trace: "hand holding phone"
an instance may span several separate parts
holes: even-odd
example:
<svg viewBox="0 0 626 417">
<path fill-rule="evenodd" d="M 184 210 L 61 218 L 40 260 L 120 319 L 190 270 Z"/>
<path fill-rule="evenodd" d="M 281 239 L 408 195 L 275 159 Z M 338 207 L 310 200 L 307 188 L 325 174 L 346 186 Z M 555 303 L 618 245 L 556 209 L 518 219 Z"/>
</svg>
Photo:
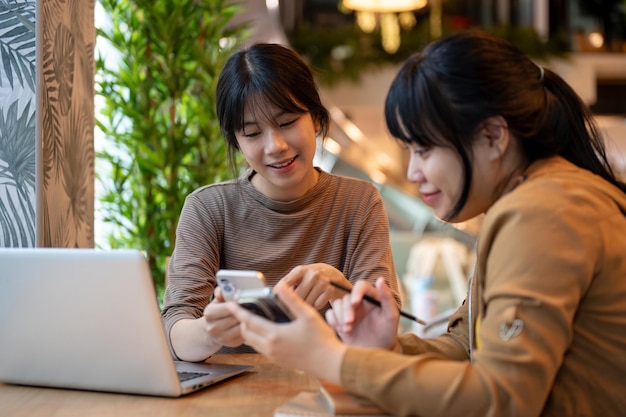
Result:
<svg viewBox="0 0 626 417">
<path fill-rule="evenodd" d="M 257 293 L 253 293 L 258 290 L 248 290 L 242 291 L 236 300 L 242 307 L 254 313 L 277 323 L 281 323 L 290 322 L 293 318 L 289 311 L 275 294 L 271 291 L 270 287 L 266 287 L 267 290 L 265 294 L 260 295 Z"/>
<path fill-rule="evenodd" d="M 227 270 L 223 269 L 218 271 L 216 275 L 218 285 L 220 286 L 225 301 L 229 301 L 233 300 L 239 303 L 243 307 L 255 313 L 272 321 L 281 323 L 291 321 L 292 317 L 288 310 L 267 285 L 264 275 L 260 271 L 244 270 Z"/>
</svg>

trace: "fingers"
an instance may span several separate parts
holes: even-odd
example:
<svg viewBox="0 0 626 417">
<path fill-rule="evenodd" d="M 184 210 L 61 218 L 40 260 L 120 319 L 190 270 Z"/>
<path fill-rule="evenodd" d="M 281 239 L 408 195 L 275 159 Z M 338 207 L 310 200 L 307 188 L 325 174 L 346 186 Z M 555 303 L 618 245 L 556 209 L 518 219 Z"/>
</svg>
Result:
<svg viewBox="0 0 626 417">
<path fill-rule="evenodd" d="M 243 341 L 240 334 L 240 329 L 239 322 L 236 317 L 232 315 L 223 302 L 219 302 L 215 301 L 208 304 L 204 311 L 204 328 L 210 339 L 213 343 L 232 347 L 240 345 Z"/>
<path fill-rule="evenodd" d="M 277 293 L 280 299 L 293 315 L 295 318 L 311 316 L 309 315 L 313 314 L 318 315 L 317 311 L 313 307 L 306 303 L 303 299 L 298 296 L 295 291 L 289 288 L 284 287 L 278 290 Z"/>
<path fill-rule="evenodd" d="M 339 326 L 341 322 L 341 320 L 337 313 L 338 310 L 335 309 L 335 306 L 336 300 L 332 303 L 331 304 L 331 308 L 328 309 L 325 313 L 325 318 L 327 322 L 333 329 L 337 330 L 337 326 Z"/>
<path fill-rule="evenodd" d="M 317 295 L 310 304 L 315 308 L 319 310 L 320 310 L 326 306 L 332 299 L 330 296 L 333 292 L 329 289 L 326 289 L 326 290 Z"/>
<path fill-rule="evenodd" d="M 222 319 L 233 315 L 223 306 L 226 304 L 215 299 L 209 303 L 205 308 L 203 314 L 208 321 L 212 321 Z"/>
<path fill-rule="evenodd" d="M 215 288 L 214 291 L 213 296 L 214 294 L 214 300 L 216 300 L 220 302 L 224 302 L 225 301 L 223 297 L 222 290 L 219 286 Z"/>
<path fill-rule="evenodd" d="M 300 283 L 303 277 L 304 273 L 304 269 L 301 265 L 294 268 L 286 275 L 274 286 L 274 290 L 278 290 L 284 287 L 296 288 Z"/>
<path fill-rule="evenodd" d="M 218 336 L 211 337 L 213 340 L 224 346 L 232 347 L 236 347 L 241 345 L 244 341 L 243 337 L 241 333 L 241 326 L 237 321 L 236 325 L 221 331 L 220 331 Z"/>
<path fill-rule="evenodd" d="M 226 302 L 226 307 L 241 323 L 241 333 L 246 343 L 265 356 L 271 361 L 278 363 L 284 366 L 295 367 L 309 373 L 319 367 L 320 355 L 325 356 L 331 347 L 335 349 L 342 346 L 335 333 L 327 324 L 320 315 L 317 310 L 299 298 L 295 291 L 287 287 L 282 287 L 275 293 L 294 318 L 290 323 L 274 323 L 245 309 L 234 302 Z M 309 368 L 310 364 L 315 368 Z"/>
<path fill-rule="evenodd" d="M 375 285 L 378 292 L 378 298 L 381 303 L 381 307 L 386 311 L 396 310 L 397 306 L 393 295 L 387 286 L 385 280 L 380 276 L 376 281 Z"/>
<path fill-rule="evenodd" d="M 326 318 L 329 324 L 339 333 L 350 333 L 358 321 L 374 309 L 380 308 L 364 298 L 380 300 L 381 306 L 387 312 L 394 312 L 397 308 L 392 294 L 387 287 L 383 278 L 378 278 L 376 282 L 376 287 L 372 286 L 369 282 L 360 280 L 353 287 L 351 293 L 344 296 L 345 297 L 331 301 L 332 309 L 326 312 Z"/>
<path fill-rule="evenodd" d="M 365 295 L 366 295 L 375 299 L 379 299 L 379 296 L 376 288 L 372 286 L 369 282 L 363 280 L 359 280 L 354 286 L 351 291 L 350 296 L 351 301 L 353 308 L 359 305 L 363 302 Z"/>
<path fill-rule="evenodd" d="M 273 330 L 276 324 L 268 320 L 245 309 L 235 302 L 228 302 L 224 305 L 232 315 L 241 323 L 240 334 L 244 342 L 260 353 L 264 354 L 268 354 L 268 346 L 271 345 Z"/>
<path fill-rule="evenodd" d="M 238 320 L 241 325 L 241 330 L 242 334 L 245 330 L 251 330 L 259 327 L 258 321 L 267 320 L 257 315 L 242 307 L 235 302 L 228 302 L 224 305 L 232 315 Z"/>
<path fill-rule="evenodd" d="M 309 265 L 303 265 L 295 267 L 274 286 L 274 291 L 278 292 L 283 288 L 291 288 L 303 299 L 309 304 L 318 309 L 325 307 L 331 298 L 334 292 L 328 283 L 329 279 L 328 275 L 332 272 L 326 264 L 311 264 Z"/>
<path fill-rule="evenodd" d="M 333 292 L 327 282 L 314 279 L 304 279 L 295 290 L 295 293 L 307 303 L 318 309 L 325 307 L 331 298 L 330 296 Z"/>
<path fill-rule="evenodd" d="M 331 308 L 327 310 L 325 314 L 326 320 L 331 327 L 333 327 L 336 332 L 341 333 L 351 332 L 355 319 L 355 313 L 352 307 L 350 294 L 348 294 L 343 297 L 332 301 L 331 304 Z"/>
</svg>

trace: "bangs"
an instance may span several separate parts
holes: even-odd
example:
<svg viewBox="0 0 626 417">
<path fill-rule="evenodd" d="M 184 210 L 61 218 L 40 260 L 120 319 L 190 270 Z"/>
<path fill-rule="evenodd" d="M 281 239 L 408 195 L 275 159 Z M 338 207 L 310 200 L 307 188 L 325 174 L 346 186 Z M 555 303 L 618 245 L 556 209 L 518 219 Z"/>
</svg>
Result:
<svg viewBox="0 0 626 417">
<path fill-rule="evenodd" d="M 430 80 L 421 64 L 421 59 L 410 61 L 403 67 L 394 80 L 389 90 L 385 104 L 385 116 L 388 132 L 394 137 L 405 144 L 416 144 L 423 147 L 431 147 L 436 146 L 443 147 L 450 146 L 449 139 L 455 137 L 454 121 L 448 116 L 452 114 L 451 110 L 438 89 L 436 80 Z"/>
<path fill-rule="evenodd" d="M 239 103 L 240 109 L 237 113 L 240 116 L 234 120 L 233 131 L 241 130 L 244 126 L 244 120 L 245 110 L 249 110 L 255 120 L 274 124 L 275 114 L 271 112 L 277 109 L 281 112 L 293 114 L 301 114 L 308 113 L 309 109 L 298 103 L 284 87 L 264 86 L 254 86 L 250 85 L 249 90 L 241 97 L 248 97 Z"/>
<path fill-rule="evenodd" d="M 439 127 L 438 120 L 435 119 L 436 115 L 430 115 L 431 111 L 427 109 L 412 110 L 411 108 L 398 104 L 391 111 L 391 115 L 386 112 L 386 121 L 389 133 L 395 138 L 401 142 L 407 144 L 416 144 L 422 147 L 449 146 L 449 143 L 444 140 L 445 134 L 442 132 L 443 128 Z"/>
</svg>

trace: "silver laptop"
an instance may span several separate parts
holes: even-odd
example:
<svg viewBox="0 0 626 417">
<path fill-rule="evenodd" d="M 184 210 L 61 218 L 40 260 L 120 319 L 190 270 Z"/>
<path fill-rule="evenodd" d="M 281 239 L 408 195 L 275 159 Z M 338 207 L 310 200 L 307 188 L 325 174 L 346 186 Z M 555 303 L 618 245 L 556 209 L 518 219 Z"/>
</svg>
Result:
<svg viewBox="0 0 626 417">
<path fill-rule="evenodd" d="M 149 269 L 142 253 L 135 250 L 61 249 L 29 248 L 20 249 L 0 248 L 0 381 L 15 384 L 174 397 L 192 392 L 251 369 L 253 365 L 191 363 L 174 361 L 169 350 Z"/>
</svg>

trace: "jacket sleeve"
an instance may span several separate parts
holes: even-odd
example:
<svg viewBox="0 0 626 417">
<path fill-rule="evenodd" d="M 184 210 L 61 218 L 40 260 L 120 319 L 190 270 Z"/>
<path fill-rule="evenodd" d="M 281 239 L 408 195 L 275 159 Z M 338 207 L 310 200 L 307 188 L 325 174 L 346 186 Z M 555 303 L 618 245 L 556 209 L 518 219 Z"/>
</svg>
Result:
<svg viewBox="0 0 626 417">
<path fill-rule="evenodd" d="M 457 360 L 465 360 L 469 359 L 469 328 L 467 304 L 465 300 L 453 315 L 449 316 L 447 332 L 435 338 L 421 338 L 411 333 L 402 334 L 398 338 L 402 353 L 409 355 L 415 355 L 428 352 L 439 353 L 450 359 Z"/>
</svg>

